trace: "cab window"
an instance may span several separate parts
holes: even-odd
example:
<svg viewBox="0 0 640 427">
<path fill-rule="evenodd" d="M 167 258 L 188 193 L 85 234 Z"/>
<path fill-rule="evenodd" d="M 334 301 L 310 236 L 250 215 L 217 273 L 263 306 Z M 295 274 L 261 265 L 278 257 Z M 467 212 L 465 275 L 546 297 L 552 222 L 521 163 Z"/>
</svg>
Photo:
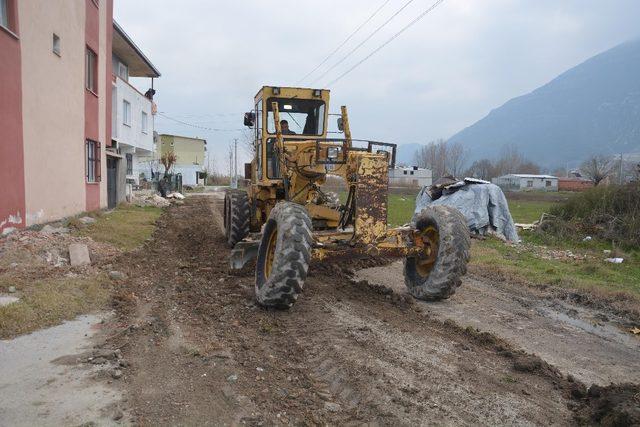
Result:
<svg viewBox="0 0 640 427">
<path fill-rule="evenodd" d="M 269 98 L 266 105 L 267 111 L 267 131 L 271 134 L 275 134 L 275 127 L 272 103 L 277 102 L 280 115 L 280 120 L 286 120 L 290 130 L 284 135 L 312 135 L 316 136 L 324 134 L 325 104 L 322 100 L 297 99 L 293 98 L 288 99 L 282 98 Z"/>
</svg>

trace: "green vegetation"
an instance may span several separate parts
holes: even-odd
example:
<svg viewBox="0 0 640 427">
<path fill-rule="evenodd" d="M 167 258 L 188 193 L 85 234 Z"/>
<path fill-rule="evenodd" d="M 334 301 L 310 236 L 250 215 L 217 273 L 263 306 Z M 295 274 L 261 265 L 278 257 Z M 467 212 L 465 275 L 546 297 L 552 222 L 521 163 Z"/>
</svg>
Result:
<svg viewBox="0 0 640 427">
<path fill-rule="evenodd" d="M 42 279 L 34 282 L 8 277 L 3 275 L 0 279 L 0 287 L 7 287 L 13 284 L 21 290 L 21 296 L 20 301 L 0 308 L 0 338 L 7 338 L 57 324 L 64 320 L 70 320 L 83 313 L 87 313 L 100 308 L 107 304 L 110 298 L 110 285 L 107 278 L 102 276 L 70 278 L 66 277 Z"/>
<path fill-rule="evenodd" d="M 640 182 L 623 185 L 598 186 L 578 194 L 563 204 L 554 207 L 550 212 L 559 219 L 549 228 L 554 234 L 569 236 L 580 234 L 586 234 L 630 248 L 640 247 Z"/>
<path fill-rule="evenodd" d="M 155 227 L 155 222 L 162 212 L 160 208 L 148 206 L 144 207 L 129 205 L 121 205 L 111 213 L 102 215 L 97 219 L 96 223 L 90 225 L 77 231 L 77 234 L 90 237 L 96 241 L 109 243 L 123 250 L 130 250 L 134 249 L 143 243 L 146 239 L 150 237 Z"/>
<path fill-rule="evenodd" d="M 532 223 L 540 219 L 543 213 L 548 212 L 555 203 L 548 201 L 524 200 L 508 200 L 509 208 L 514 222 L 519 223 Z"/>
<path fill-rule="evenodd" d="M 548 249 L 543 246 L 529 246 L 522 248 L 511 246 L 494 239 L 474 243 L 472 250 L 471 265 L 536 284 L 547 284 L 574 288 L 591 289 L 600 289 L 613 292 L 628 292 L 640 298 L 640 252 L 604 254 L 602 251 L 603 243 L 594 241 L 589 249 L 587 241 L 580 247 L 571 244 L 557 245 Z M 587 259 L 581 260 L 569 258 L 554 259 L 553 253 L 550 249 L 558 251 L 567 250 L 580 255 L 587 255 Z M 621 264 L 605 263 L 604 258 L 621 254 L 625 261 Z M 526 242 L 539 240 L 534 234 L 523 233 L 522 238 Z"/>
<path fill-rule="evenodd" d="M 415 208 L 415 202 L 416 194 L 407 195 L 403 194 L 389 194 L 388 201 L 388 223 L 390 227 L 395 227 L 403 225 L 409 222 L 413 215 Z"/>
</svg>

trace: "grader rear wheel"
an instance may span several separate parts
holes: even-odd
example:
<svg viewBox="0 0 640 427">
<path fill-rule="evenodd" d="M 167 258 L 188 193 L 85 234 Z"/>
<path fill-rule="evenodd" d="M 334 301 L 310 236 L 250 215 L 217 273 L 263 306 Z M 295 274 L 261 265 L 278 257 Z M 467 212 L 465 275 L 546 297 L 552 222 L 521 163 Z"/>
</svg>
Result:
<svg viewBox="0 0 640 427">
<path fill-rule="evenodd" d="M 298 295 L 302 291 L 307 274 L 311 256 L 312 238 L 312 224 L 306 209 L 302 206 L 289 202 L 280 202 L 271 212 L 264 228 L 256 262 L 255 292 L 257 301 L 263 306 L 283 309 L 291 307 L 297 299 Z"/>
<path fill-rule="evenodd" d="M 405 283 L 409 291 L 415 298 L 423 300 L 437 300 L 449 298 L 461 283 L 461 278 L 466 272 L 470 249 L 470 238 L 465 218 L 457 209 L 446 206 L 433 206 L 425 209 L 419 213 L 416 219 L 416 228 L 424 248 L 421 256 L 409 257 L 405 260 L 404 269 Z"/>
<path fill-rule="evenodd" d="M 241 190 L 230 190 L 225 193 L 224 212 L 224 221 L 225 235 L 228 247 L 233 248 L 236 244 L 247 236 L 249 232 L 250 222 L 250 206 L 247 193 Z"/>
</svg>

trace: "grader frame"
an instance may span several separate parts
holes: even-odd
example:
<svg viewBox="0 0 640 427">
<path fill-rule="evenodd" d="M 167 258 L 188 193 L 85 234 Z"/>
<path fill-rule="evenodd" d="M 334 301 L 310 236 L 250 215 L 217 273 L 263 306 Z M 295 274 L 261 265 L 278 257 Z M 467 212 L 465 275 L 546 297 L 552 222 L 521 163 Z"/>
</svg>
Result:
<svg viewBox="0 0 640 427">
<path fill-rule="evenodd" d="M 334 257 L 378 255 L 404 257 L 413 261 L 418 281 L 427 281 L 435 265 L 440 247 L 437 219 L 432 218 L 417 228 L 415 224 L 394 228 L 387 227 L 388 170 L 395 165 L 396 144 L 353 139 L 346 106 L 341 107 L 337 126 L 345 138 L 327 138 L 329 90 L 264 86 L 255 97 L 255 110 L 245 114 L 245 125 L 253 127 L 255 155 L 253 161 L 244 168 L 249 182 L 246 192 L 233 189 L 225 197 L 225 227 L 229 246 L 233 248 L 230 261 L 231 269 L 241 269 L 250 259 L 257 258 L 256 277 L 256 295 L 263 305 L 289 307 L 302 289 L 310 258 L 321 260 Z M 342 177 L 349 193 L 344 204 L 331 203 L 321 187 L 329 174 Z M 457 283 L 460 273 L 465 274 L 468 249 L 464 249 L 457 256 L 464 262 L 464 268 L 456 268 L 452 283 Z M 294 133 L 286 126 L 283 117 L 290 118 L 300 127 L 301 134 Z M 293 114 L 305 119 L 304 129 Z M 449 296 L 450 285 L 447 290 L 441 297 Z"/>
</svg>

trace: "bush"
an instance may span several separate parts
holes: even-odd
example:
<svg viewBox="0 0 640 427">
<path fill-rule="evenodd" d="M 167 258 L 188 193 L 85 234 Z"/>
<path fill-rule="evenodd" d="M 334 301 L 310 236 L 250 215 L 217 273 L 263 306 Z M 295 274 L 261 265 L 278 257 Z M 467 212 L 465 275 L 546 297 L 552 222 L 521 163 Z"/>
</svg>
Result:
<svg viewBox="0 0 640 427">
<path fill-rule="evenodd" d="M 566 228 L 579 230 L 586 234 L 626 246 L 640 246 L 640 183 L 632 183 L 627 185 L 598 186 L 577 194 L 564 203 L 554 206 L 550 213 L 556 216 L 558 220 L 568 223 Z"/>
</svg>

